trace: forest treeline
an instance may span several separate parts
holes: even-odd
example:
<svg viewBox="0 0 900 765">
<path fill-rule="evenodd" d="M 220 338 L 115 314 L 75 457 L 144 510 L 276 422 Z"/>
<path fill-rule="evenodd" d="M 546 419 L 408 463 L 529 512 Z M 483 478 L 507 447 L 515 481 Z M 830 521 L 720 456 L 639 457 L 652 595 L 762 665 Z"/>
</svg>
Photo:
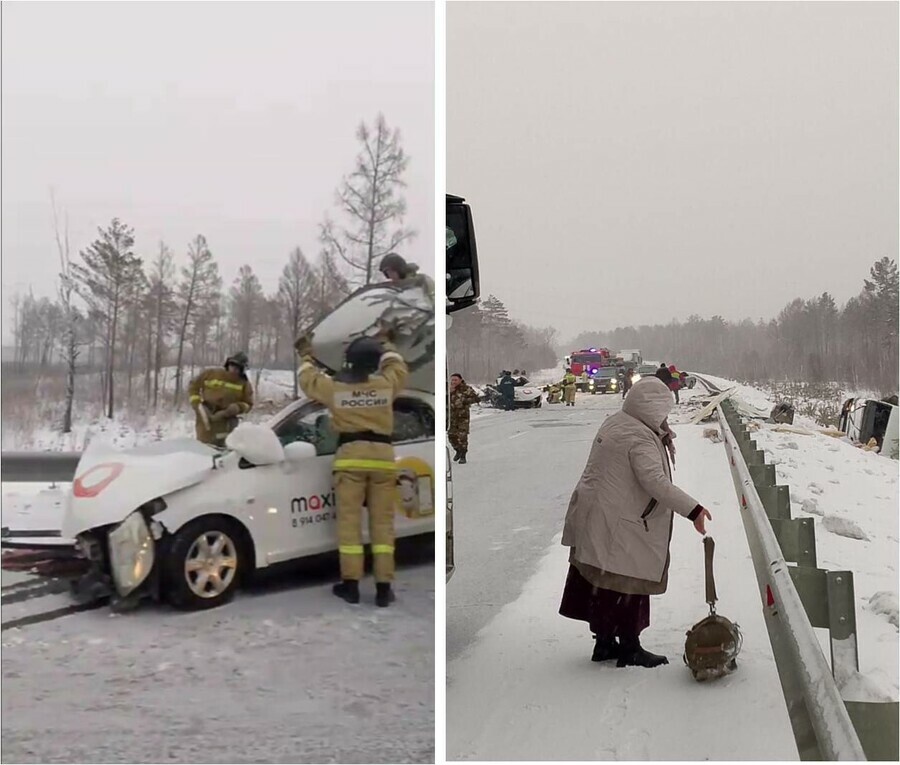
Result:
<svg viewBox="0 0 900 765">
<path fill-rule="evenodd" d="M 12 306 L 13 357 L 6 369 L 46 374 L 63 370 L 66 376 L 66 399 L 61 424 L 64 433 L 71 428 L 73 403 L 79 396 L 96 397 L 93 381 L 99 377 L 105 416 L 112 418 L 120 401 L 152 408 L 183 402 L 190 375 L 200 367 L 221 364 L 228 355 L 240 349 L 248 353 L 256 375 L 263 368 L 297 368 L 293 343 L 299 332 L 329 312 L 356 288 L 381 278 L 377 265 L 385 254 L 401 250 L 416 233 L 405 226 L 404 176 L 409 160 L 402 147 L 400 134 L 380 114 L 371 126 L 363 122 L 355 133 L 360 146 L 353 171 L 343 178 L 336 194 L 336 209 L 325 215 L 317 231 L 318 253 L 310 258 L 299 245 L 286 253 L 267 253 L 266 258 L 284 258 L 278 285 L 266 290 L 249 260 L 234 273 L 224 274 L 215 253 L 215 244 L 199 233 L 178 252 L 164 241 L 153 245 L 140 242 L 134 229 L 118 217 L 99 230 L 96 239 L 74 253 L 54 199 L 52 203 L 59 274 L 55 297 L 15 294 Z M 161 369 L 175 367 L 175 394 L 161 390 Z M 92 383 L 78 386 L 78 376 L 92 373 Z"/>
<path fill-rule="evenodd" d="M 476 308 L 455 315 L 448 336 L 449 366 L 473 381 L 488 381 L 503 368 L 524 367 L 528 370 L 556 367 L 564 354 L 579 348 L 606 347 L 611 349 L 640 348 L 645 359 L 675 363 L 679 368 L 700 371 L 748 382 L 767 382 L 787 379 L 812 383 L 832 381 L 894 394 L 898 386 L 898 311 L 900 307 L 897 263 L 886 256 L 873 264 L 858 294 L 840 306 L 829 292 L 816 297 L 794 299 L 770 320 L 727 321 L 720 316 L 704 318 L 697 315 L 663 325 L 632 326 L 584 331 L 564 346 L 558 342 L 559 333 L 553 328 L 533 328 L 511 319 L 502 301 L 491 295 Z"/>
</svg>

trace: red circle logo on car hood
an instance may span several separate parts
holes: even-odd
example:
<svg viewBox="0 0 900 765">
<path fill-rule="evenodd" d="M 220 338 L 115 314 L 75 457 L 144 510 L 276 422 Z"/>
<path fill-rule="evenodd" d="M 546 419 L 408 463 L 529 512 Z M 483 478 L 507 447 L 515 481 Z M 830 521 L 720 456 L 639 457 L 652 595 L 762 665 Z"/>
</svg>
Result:
<svg viewBox="0 0 900 765">
<path fill-rule="evenodd" d="M 124 467 L 124 463 L 113 462 L 109 463 L 102 463 L 93 467 L 73 481 L 73 493 L 76 498 L 92 498 L 97 496 L 120 475 Z"/>
</svg>

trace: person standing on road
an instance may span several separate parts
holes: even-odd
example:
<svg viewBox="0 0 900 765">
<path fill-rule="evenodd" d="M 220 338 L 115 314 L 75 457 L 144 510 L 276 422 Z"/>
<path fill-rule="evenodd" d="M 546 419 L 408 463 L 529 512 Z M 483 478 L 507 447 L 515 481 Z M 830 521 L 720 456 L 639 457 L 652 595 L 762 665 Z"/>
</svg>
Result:
<svg viewBox="0 0 900 765">
<path fill-rule="evenodd" d="M 252 386 L 245 371 L 249 363 L 246 353 L 238 352 L 228 357 L 221 368 L 206 369 L 191 381 L 188 388 L 189 401 L 196 415 L 196 439 L 212 446 L 222 447 L 229 433 L 239 425 L 239 416 L 247 414 L 252 408 L 254 402 Z"/>
<path fill-rule="evenodd" d="M 563 390 L 563 398 L 566 406 L 575 406 L 576 390 L 576 385 L 577 379 L 569 367 L 567 370 L 562 382 Z"/>
<path fill-rule="evenodd" d="M 680 403 L 679 396 L 679 392 L 682 385 L 682 375 L 674 365 L 670 365 L 668 369 L 672 379 L 669 385 L 670 390 L 674 393 L 675 401 L 676 405 Z"/>
<path fill-rule="evenodd" d="M 377 337 L 359 337 L 346 348 L 344 368 L 333 378 L 317 368 L 311 356 L 312 336 L 308 334 L 296 339 L 295 348 L 302 359 L 298 372 L 300 386 L 306 395 L 328 407 L 332 420 L 332 429 L 339 434 L 339 444 L 332 467 L 337 508 L 339 554 L 342 581 L 333 587 L 334 594 L 349 603 L 359 603 L 359 583 L 364 573 L 364 550 L 361 531 L 363 503 L 367 505 L 376 585 L 376 606 L 386 607 L 395 599 L 391 586 L 394 576 L 394 516 L 397 497 L 396 469 L 392 444 L 393 422 L 393 401 L 402 389 L 408 375 L 408 366 L 392 344 L 393 332 L 384 327 Z"/>
<path fill-rule="evenodd" d="M 471 387 L 467 385 L 460 374 L 454 373 L 450 379 L 448 439 L 455 452 L 454 460 L 462 464 L 467 463 L 468 439 L 470 428 L 470 407 L 479 401 L 478 395 Z"/>
<path fill-rule="evenodd" d="M 515 380 L 509 371 L 504 371 L 502 376 L 498 383 L 497 388 L 501 395 L 501 400 L 502 408 L 507 411 L 511 411 L 514 409 L 515 391 Z"/>
<path fill-rule="evenodd" d="M 652 376 L 635 383 L 626 398 L 622 410 L 607 418 L 599 429 L 584 470 L 569 503 L 561 544 L 570 547 L 570 565 L 559 612 L 562 616 L 588 622 L 595 639 L 592 661 L 617 660 L 617 667 L 632 666 L 653 667 L 668 663 L 667 657 L 648 652 L 641 646 L 639 635 L 650 623 L 650 596 L 666 592 L 669 563 L 669 545 L 676 513 L 692 521 L 697 532 L 705 535 L 705 523 L 712 515 L 698 502 L 672 483 L 671 470 L 663 440 L 663 425 L 674 404 L 668 388 Z"/>
<path fill-rule="evenodd" d="M 628 392 L 633 386 L 633 376 L 634 372 L 633 368 L 630 367 L 625 370 L 623 381 L 622 379 L 622 396 L 624 400 Z"/>
<path fill-rule="evenodd" d="M 661 363 L 660 367 L 656 370 L 655 375 L 658 379 L 660 379 L 668 388 L 672 381 L 672 377 L 671 373 L 665 363 Z"/>
</svg>

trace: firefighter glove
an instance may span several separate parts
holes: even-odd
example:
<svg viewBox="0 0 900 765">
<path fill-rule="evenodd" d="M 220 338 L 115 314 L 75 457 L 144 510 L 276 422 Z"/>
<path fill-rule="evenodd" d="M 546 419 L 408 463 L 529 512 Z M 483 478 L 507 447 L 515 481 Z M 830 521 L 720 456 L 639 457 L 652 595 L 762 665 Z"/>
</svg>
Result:
<svg viewBox="0 0 900 765">
<path fill-rule="evenodd" d="M 397 330 L 396 324 L 382 320 L 379 320 L 378 325 L 378 330 L 375 337 L 380 340 L 392 343 L 396 340 Z"/>
</svg>

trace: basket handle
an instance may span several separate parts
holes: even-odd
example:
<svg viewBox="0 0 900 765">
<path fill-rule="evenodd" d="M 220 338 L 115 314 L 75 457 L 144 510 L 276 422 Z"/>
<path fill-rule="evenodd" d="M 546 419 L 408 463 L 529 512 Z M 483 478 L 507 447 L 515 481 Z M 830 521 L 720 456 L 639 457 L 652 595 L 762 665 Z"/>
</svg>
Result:
<svg viewBox="0 0 900 765">
<path fill-rule="evenodd" d="M 703 540 L 705 559 L 705 575 L 706 601 L 710 608 L 710 613 L 715 613 L 715 604 L 717 600 L 717 596 L 714 577 L 713 566 L 715 543 L 712 537 L 705 536 Z"/>
</svg>

